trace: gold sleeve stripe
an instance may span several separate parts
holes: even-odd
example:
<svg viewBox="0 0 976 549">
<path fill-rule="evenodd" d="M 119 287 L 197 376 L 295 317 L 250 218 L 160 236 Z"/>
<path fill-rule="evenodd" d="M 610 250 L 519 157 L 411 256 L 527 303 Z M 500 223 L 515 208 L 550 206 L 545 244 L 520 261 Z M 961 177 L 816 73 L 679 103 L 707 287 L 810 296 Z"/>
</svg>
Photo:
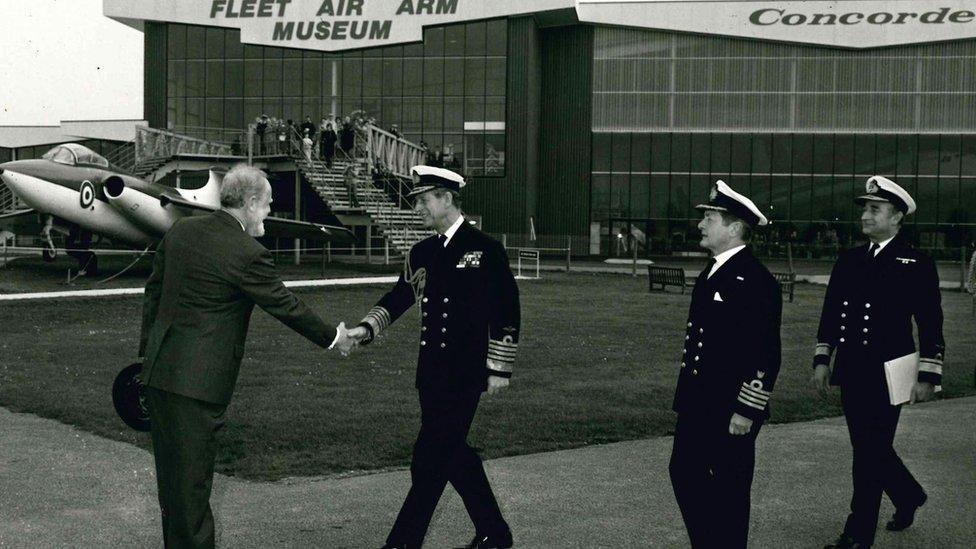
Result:
<svg viewBox="0 0 976 549">
<path fill-rule="evenodd" d="M 374 306 L 361 321 L 368 324 L 373 328 L 374 336 L 377 335 L 388 327 L 390 323 L 390 314 L 386 309 L 380 306 Z"/>
<path fill-rule="evenodd" d="M 815 355 L 824 355 L 829 356 L 832 351 L 832 345 L 825 343 L 818 343 L 815 348 Z"/>
<path fill-rule="evenodd" d="M 490 356 L 487 361 L 487 366 L 489 370 L 506 373 L 512 373 L 513 369 L 513 364 L 510 362 L 501 362 L 493 360 Z"/>
<path fill-rule="evenodd" d="M 742 395 L 740 394 L 738 401 L 750 407 L 754 408 L 758 410 L 764 410 L 766 405 L 762 404 L 756 403 L 747 399 L 744 399 Z"/>
<path fill-rule="evenodd" d="M 740 399 L 746 399 L 763 405 L 767 403 L 769 399 L 769 396 L 759 395 L 747 391 L 743 389 L 740 391 L 739 396 Z"/>
<path fill-rule="evenodd" d="M 942 375 L 942 370 L 943 366 L 941 361 L 937 361 L 929 359 L 920 359 L 919 366 L 919 371 Z"/>
</svg>

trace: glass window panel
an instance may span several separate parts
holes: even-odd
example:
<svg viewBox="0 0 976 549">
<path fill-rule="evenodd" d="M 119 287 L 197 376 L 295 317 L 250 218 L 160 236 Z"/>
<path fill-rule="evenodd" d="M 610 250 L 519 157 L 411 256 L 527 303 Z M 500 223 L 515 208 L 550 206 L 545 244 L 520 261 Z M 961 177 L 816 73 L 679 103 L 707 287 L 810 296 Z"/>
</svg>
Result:
<svg viewBox="0 0 976 549">
<path fill-rule="evenodd" d="M 711 159 L 710 158 L 710 144 L 712 135 L 703 133 L 694 133 L 689 135 L 690 143 L 690 155 L 689 153 L 687 168 L 683 168 L 684 163 L 678 165 L 677 169 L 686 169 L 691 172 L 708 174 L 710 170 Z"/>
<path fill-rule="evenodd" d="M 465 25 L 453 25 L 445 28 L 444 51 L 444 56 L 463 56 L 465 45 Z"/>
<path fill-rule="evenodd" d="M 474 22 L 465 25 L 466 38 L 465 43 L 465 55 L 470 56 L 482 56 L 486 55 L 486 28 L 487 26 L 485 22 Z"/>
<path fill-rule="evenodd" d="M 280 96 L 285 95 L 282 90 L 283 82 L 282 75 L 283 65 L 281 60 L 264 59 L 264 80 L 263 84 L 265 96 Z"/>
<path fill-rule="evenodd" d="M 421 98 L 407 98 L 403 99 L 402 122 L 401 128 L 404 133 L 422 132 L 423 128 L 423 107 Z"/>
<path fill-rule="evenodd" d="M 792 222 L 790 215 L 790 206 L 791 176 L 787 175 L 774 175 L 769 178 L 770 184 L 770 196 L 771 210 L 777 218 L 787 222 Z"/>
<path fill-rule="evenodd" d="M 371 98 L 363 98 L 362 103 L 360 108 L 366 112 L 366 116 L 375 118 L 381 122 L 379 122 L 382 126 L 381 115 L 381 98 L 377 97 L 373 97 Z"/>
<path fill-rule="evenodd" d="M 243 61 L 239 60 L 228 60 L 226 63 L 224 94 L 230 97 L 241 97 L 243 94 L 243 82 L 244 76 Z"/>
<path fill-rule="evenodd" d="M 362 61 L 363 65 L 363 81 L 362 92 L 364 97 L 373 97 L 383 95 L 383 59 L 375 59 L 367 58 Z"/>
<path fill-rule="evenodd" d="M 630 176 L 627 174 L 615 174 L 611 174 L 611 191 L 609 213 L 610 217 L 615 218 L 620 218 L 629 217 L 629 196 Z"/>
<path fill-rule="evenodd" d="M 771 173 L 772 167 L 773 145 L 773 136 L 769 134 L 757 134 L 753 136 L 751 151 L 751 172 L 754 174 L 767 174 Z"/>
<path fill-rule="evenodd" d="M 287 58 L 282 61 L 282 94 L 288 96 L 302 96 L 302 84 L 303 80 L 302 71 L 302 67 L 303 63 L 301 59 Z"/>
<path fill-rule="evenodd" d="M 186 101 L 186 117 L 184 123 L 185 127 L 190 127 L 197 128 L 203 125 L 204 121 L 203 117 L 204 105 L 204 100 L 201 98 L 188 98 Z"/>
<path fill-rule="evenodd" d="M 487 55 L 503 56 L 507 55 L 507 19 L 499 19 L 487 22 L 486 35 L 487 33 Z"/>
<path fill-rule="evenodd" d="M 172 60 L 167 62 L 167 93 L 168 97 L 173 97 L 185 95 L 186 91 L 186 73 L 185 75 L 186 62 L 181 60 Z"/>
<path fill-rule="evenodd" d="M 437 28 L 429 28 L 424 31 L 424 41 L 423 39 L 424 55 L 427 57 L 436 56 L 440 56 L 444 54 L 444 27 L 439 27 Z"/>
<path fill-rule="evenodd" d="M 938 175 L 939 171 L 940 157 L 940 148 L 939 144 L 940 138 L 938 135 L 920 135 L 918 138 L 918 175 Z"/>
<path fill-rule="evenodd" d="M 731 183 L 728 179 L 731 171 L 731 134 L 710 134 L 711 142 L 709 146 L 710 164 L 709 170 L 711 174 L 710 179 L 726 178 L 726 182 Z"/>
<path fill-rule="evenodd" d="M 208 60 L 206 63 L 206 96 L 211 97 L 220 96 L 224 95 L 224 88 L 225 78 L 223 61 Z"/>
<path fill-rule="evenodd" d="M 262 101 L 262 112 L 273 118 L 277 118 L 283 120 L 287 118 L 284 113 L 283 106 L 283 98 L 280 96 L 275 96 L 271 97 L 265 96 Z"/>
<path fill-rule="evenodd" d="M 297 128 L 303 119 L 302 106 L 302 99 L 295 97 L 285 97 L 283 100 L 283 111 L 282 109 L 283 117 L 287 120 L 291 120 Z"/>
<path fill-rule="evenodd" d="M 403 57 L 423 57 L 423 43 L 417 43 L 415 44 L 409 44 L 403 46 Z"/>
<path fill-rule="evenodd" d="M 403 96 L 419 96 L 423 94 L 423 80 L 424 76 L 423 63 L 423 59 L 405 59 L 403 65 Z"/>
<path fill-rule="evenodd" d="M 958 223 L 963 221 L 964 214 L 960 207 L 961 202 L 960 189 L 960 180 L 957 175 L 950 177 L 940 177 L 938 180 L 938 205 L 939 203 L 938 220 L 941 223 Z"/>
<path fill-rule="evenodd" d="M 593 218 L 602 221 L 609 217 L 610 203 L 610 179 L 609 175 L 603 174 L 594 174 L 592 177 L 592 184 L 591 205 Z"/>
<path fill-rule="evenodd" d="M 167 102 L 167 128 L 172 129 L 177 126 L 183 126 L 185 119 L 185 100 L 182 98 L 178 98 L 170 97 Z"/>
<path fill-rule="evenodd" d="M 732 134 L 730 137 L 730 171 L 739 174 L 749 174 L 751 170 L 752 142 L 753 134 Z"/>
<path fill-rule="evenodd" d="M 203 59 L 206 53 L 205 48 L 205 28 L 197 26 L 187 26 L 187 59 Z"/>
<path fill-rule="evenodd" d="M 264 58 L 266 59 L 281 60 L 284 49 L 283 48 L 269 47 L 264 47 Z"/>
<path fill-rule="evenodd" d="M 444 98 L 444 126 L 445 132 L 461 132 L 463 129 L 463 98 Z"/>
<path fill-rule="evenodd" d="M 630 171 L 635 173 L 638 172 L 650 172 L 650 146 L 651 136 L 648 134 L 633 134 L 631 137 L 631 150 Z"/>
<path fill-rule="evenodd" d="M 772 134 L 772 173 L 778 175 L 788 175 L 792 174 L 793 165 L 792 142 L 793 136 L 789 134 Z"/>
<path fill-rule="evenodd" d="M 254 124 L 258 121 L 256 120 L 263 112 L 262 103 L 261 99 L 251 98 L 244 99 L 244 120 L 249 124 Z"/>
<path fill-rule="evenodd" d="M 344 98 L 348 98 L 357 97 L 362 95 L 363 67 L 363 60 L 352 58 L 342 58 L 341 93 Z"/>
<path fill-rule="evenodd" d="M 186 26 L 177 24 L 170 24 L 167 28 L 167 52 L 169 60 L 184 59 L 186 56 Z"/>
<path fill-rule="evenodd" d="M 245 59 L 263 59 L 264 55 L 263 51 L 265 47 L 254 45 L 248 44 L 244 44 L 244 53 Z"/>
<path fill-rule="evenodd" d="M 661 219 L 667 218 L 668 214 L 669 190 L 669 176 L 665 175 L 652 175 L 650 178 L 650 206 L 649 217 Z"/>
<path fill-rule="evenodd" d="M 487 59 L 485 62 L 485 93 L 488 95 L 505 95 L 506 91 L 506 63 L 505 59 Z"/>
<path fill-rule="evenodd" d="M 961 175 L 967 177 L 976 177 L 976 135 L 965 135 L 961 137 Z"/>
<path fill-rule="evenodd" d="M 865 177 L 869 177 L 875 174 L 876 142 L 876 135 L 856 134 L 854 140 L 854 172 L 856 176 Z"/>
<path fill-rule="evenodd" d="M 385 95 L 402 95 L 403 91 L 403 63 L 402 59 L 397 58 L 395 59 L 384 59 L 382 67 L 382 82 L 383 88 L 382 93 Z"/>
<path fill-rule="evenodd" d="M 187 60 L 186 83 L 186 96 L 198 97 L 203 96 L 205 91 L 205 61 L 199 60 Z"/>
<path fill-rule="evenodd" d="M 424 60 L 424 74 L 423 87 L 425 96 L 444 95 L 444 60 L 428 58 Z"/>
<path fill-rule="evenodd" d="M 224 128 L 223 115 L 223 100 L 219 98 L 207 98 L 205 101 L 205 127 L 213 129 Z M 220 139 L 219 133 L 216 135 L 208 135 L 207 138 Z"/>
<path fill-rule="evenodd" d="M 622 133 L 612 134 L 611 145 L 611 171 L 615 173 L 626 173 L 630 172 L 630 134 Z"/>
<path fill-rule="evenodd" d="M 811 179 L 812 183 L 811 212 L 811 218 L 815 220 L 826 221 L 832 221 L 834 216 L 833 200 L 834 188 L 834 176 L 827 174 L 823 175 L 815 176 Z"/>
<path fill-rule="evenodd" d="M 918 205 L 918 210 L 913 214 L 915 223 L 933 223 L 937 221 L 939 210 L 938 187 L 938 178 L 934 177 L 919 177 L 917 181 L 917 187 L 916 192 L 912 194 Z"/>
<path fill-rule="evenodd" d="M 900 176 L 903 175 L 914 175 L 917 173 L 918 151 L 918 135 L 899 135 L 897 138 L 897 159 L 896 174 Z"/>
<path fill-rule="evenodd" d="M 594 133 L 592 137 L 592 170 L 595 172 L 606 172 L 610 171 L 611 145 L 612 134 L 604 133 Z"/>
<path fill-rule="evenodd" d="M 435 133 L 439 134 L 443 132 L 443 111 L 444 107 L 441 98 L 425 98 L 423 106 L 424 111 L 423 128 L 424 133 Z"/>
<path fill-rule="evenodd" d="M 713 182 L 708 175 L 700 175 L 692 173 L 689 177 L 689 201 L 685 216 L 688 220 L 695 219 L 700 219 L 702 214 L 700 211 L 694 209 L 695 205 L 708 202 L 711 189 Z"/>
<path fill-rule="evenodd" d="M 770 188 L 770 176 L 765 174 L 753 174 L 749 176 L 749 197 L 771 222 L 775 224 L 781 222 L 785 212 L 775 211 L 772 206 Z"/>
<path fill-rule="evenodd" d="M 382 99 L 382 112 L 378 118 L 378 122 L 384 129 L 388 129 L 394 124 L 400 127 L 402 133 L 402 99 L 399 97 L 386 97 Z"/>
<path fill-rule="evenodd" d="M 470 175 L 484 175 L 485 171 L 485 140 L 483 132 L 465 132 L 465 174 Z"/>
<path fill-rule="evenodd" d="M 483 96 L 485 93 L 485 63 L 484 59 L 476 58 L 467 58 L 464 62 L 465 67 L 464 74 L 464 93 L 468 96 Z"/>
<path fill-rule="evenodd" d="M 940 141 L 940 162 L 938 172 L 941 177 L 952 177 L 960 175 L 961 164 L 960 149 L 961 144 L 959 135 L 942 135 Z"/>
<path fill-rule="evenodd" d="M 339 91 L 338 85 L 339 73 L 341 68 L 339 59 L 335 56 L 325 55 L 322 61 L 322 84 L 321 88 L 323 97 L 331 97 L 333 94 L 338 95 Z"/>
<path fill-rule="evenodd" d="M 244 61 L 244 95 L 247 97 L 253 97 L 257 98 L 263 96 L 263 82 L 264 78 L 263 61 L 254 59 Z"/>
<path fill-rule="evenodd" d="M 486 121 L 505 122 L 506 118 L 505 105 L 505 97 L 488 97 L 486 100 L 486 110 L 485 117 Z"/>
<path fill-rule="evenodd" d="M 505 135 L 501 132 L 489 132 L 485 134 L 485 174 L 491 176 L 503 176 L 505 165 Z"/>
<path fill-rule="evenodd" d="M 464 60 L 460 58 L 450 59 L 444 60 L 444 79 L 443 94 L 456 96 L 463 95 L 464 91 L 464 81 L 465 77 L 464 70 Z"/>
<path fill-rule="evenodd" d="M 321 55 L 314 52 L 306 52 L 306 55 L 302 62 L 302 90 L 301 95 L 305 98 L 319 98 L 322 94 L 322 68 Z"/>
<path fill-rule="evenodd" d="M 242 99 L 225 99 L 223 102 L 223 108 L 224 128 L 243 129 L 245 126 L 244 119 L 244 107 Z"/>
<path fill-rule="evenodd" d="M 817 134 L 813 136 L 812 155 L 812 166 L 811 171 L 815 174 L 831 174 L 835 173 L 834 156 L 835 158 L 834 143 L 834 137 L 829 134 Z"/>
<path fill-rule="evenodd" d="M 833 146 L 834 150 L 833 159 L 833 173 L 839 175 L 848 175 L 854 173 L 854 158 L 855 154 L 854 147 L 854 136 L 841 134 L 833 137 Z"/>
<path fill-rule="evenodd" d="M 206 57 L 209 59 L 222 59 L 225 57 L 224 46 L 225 41 L 223 29 L 210 27 L 206 29 Z"/>
<path fill-rule="evenodd" d="M 463 144 L 463 135 L 460 133 L 445 133 L 443 138 L 444 140 L 443 150 L 444 154 L 444 163 L 446 168 L 456 171 L 461 171 L 463 166 L 464 159 Z"/>
<path fill-rule="evenodd" d="M 240 30 L 236 29 L 224 29 L 224 38 L 225 56 L 229 59 L 241 59 L 244 55 L 244 47 L 240 40 Z"/>
<path fill-rule="evenodd" d="M 889 135 L 877 135 L 876 140 L 875 167 L 872 173 L 890 176 L 895 173 L 897 166 L 897 153 L 898 147 L 897 136 Z"/>
<path fill-rule="evenodd" d="M 670 154 L 671 134 L 653 134 L 650 145 L 650 169 L 652 172 L 665 174 L 671 171 L 671 161 Z"/>
<path fill-rule="evenodd" d="M 464 118 L 465 122 L 482 122 L 486 120 L 485 115 L 485 100 L 481 97 L 467 97 L 464 99 L 465 109 Z"/>
</svg>

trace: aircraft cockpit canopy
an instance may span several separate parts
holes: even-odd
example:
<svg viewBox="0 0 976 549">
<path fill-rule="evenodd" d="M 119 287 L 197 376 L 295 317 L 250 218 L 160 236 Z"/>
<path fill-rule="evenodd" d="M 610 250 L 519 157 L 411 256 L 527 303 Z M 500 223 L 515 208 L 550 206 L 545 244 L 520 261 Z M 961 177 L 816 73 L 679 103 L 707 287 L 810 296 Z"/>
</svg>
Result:
<svg viewBox="0 0 976 549">
<path fill-rule="evenodd" d="M 66 165 L 88 165 L 109 168 L 109 162 L 103 157 L 85 146 L 75 143 L 67 143 L 53 148 L 45 154 L 42 158 Z"/>
</svg>

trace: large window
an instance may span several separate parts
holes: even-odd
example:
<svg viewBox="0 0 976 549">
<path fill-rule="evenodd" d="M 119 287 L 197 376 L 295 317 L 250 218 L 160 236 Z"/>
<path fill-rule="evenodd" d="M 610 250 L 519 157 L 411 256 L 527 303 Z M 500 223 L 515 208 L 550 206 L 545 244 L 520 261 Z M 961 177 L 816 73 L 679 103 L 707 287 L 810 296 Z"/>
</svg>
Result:
<svg viewBox="0 0 976 549">
<path fill-rule="evenodd" d="M 593 137 L 592 206 L 591 219 L 612 228 L 636 226 L 652 238 L 648 252 L 697 250 L 699 214 L 693 206 L 707 201 L 711 183 L 720 178 L 753 200 L 773 223 L 757 233 L 759 244 L 771 253 L 784 253 L 788 241 L 797 255 L 829 253 L 862 240 L 854 198 L 863 193 L 866 179 L 878 173 L 891 178 L 911 193 L 918 203 L 918 212 L 906 218 L 906 232 L 922 247 L 958 257 L 958 246 L 971 243 L 976 234 L 976 135 L 942 134 L 892 134 L 682 133 L 594 133 Z"/>
<path fill-rule="evenodd" d="M 419 144 L 422 140 L 448 167 L 472 175 L 504 175 L 507 20 L 494 20 L 426 29 L 423 43 L 335 54 L 240 44 L 240 31 L 173 24 L 168 25 L 167 70 L 168 124 L 173 128 L 205 134 L 212 128 L 215 137 L 221 128 L 241 128 L 262 114 L 299 123 L 308 115 L 317 124 L 321 117 L 347 114 L 362 109 L 384 130 L 396 125 L 406 139 Z"/>
<path fill-rule="evenodd" d="M 976 132 L 976 50 L 974 40 L 856 51 L 717 37 L 604 27 L 598 27 L 594 39 L 593 131 L 708 131 L 865 132 Z"/>
</svg>

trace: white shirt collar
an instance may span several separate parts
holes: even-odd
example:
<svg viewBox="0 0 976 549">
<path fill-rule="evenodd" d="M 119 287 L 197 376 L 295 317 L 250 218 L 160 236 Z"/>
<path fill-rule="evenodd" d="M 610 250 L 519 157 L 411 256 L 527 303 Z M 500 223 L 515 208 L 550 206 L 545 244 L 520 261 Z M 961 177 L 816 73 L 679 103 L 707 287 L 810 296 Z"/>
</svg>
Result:
<svg viewBox="0 0 976 549">
<path fill-rule="evenodd" d="M 446 238 L 444 242 L 444 247 L 446 247 L 454 235 L 460 227 L 464 222 L 464 218 L 463 215 L 459 215 L 457 220 L 445 231 L 444 235 Z"/>
<path fill-rule="evenodd" d="M 874 253 L 875 258 L 876 257 L 886 245 L 892 241 L 897 235 L 895 235 L 879 243 L 877 248 Z M 869 243 L 869 247 L 870 249 L 870 245 Z"/>
<path fill-rule="evenodd" d="M 236 220 L 240 225 L 242 229 L 242 230 L 246 232 L 246 228 L 244 222 L 238 217 L 226 209 L 222 209 L 222 210 Z"/>
<path fill-rule="evenodd" d="M 715 256 L 715 263 L 709 273 L 707 278 L 709 278 L 726 262 L 733 256 L 740 251 L 745 248 L 745 245 L 741 245 L 725 251 Z"/>
</svg>

